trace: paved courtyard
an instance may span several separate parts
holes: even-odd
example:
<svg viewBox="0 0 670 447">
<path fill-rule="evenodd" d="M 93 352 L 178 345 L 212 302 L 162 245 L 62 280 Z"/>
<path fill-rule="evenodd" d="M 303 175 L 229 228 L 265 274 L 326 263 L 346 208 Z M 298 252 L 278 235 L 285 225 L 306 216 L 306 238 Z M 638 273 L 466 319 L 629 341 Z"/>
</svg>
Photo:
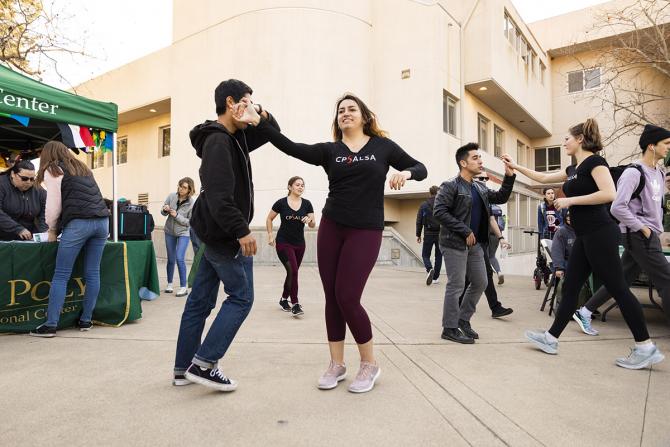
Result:
<svg viewBox="0 0 670 447">
<path fill-rule="evenodd" d="M 315 266 L 301 268 L 301 297 L 306 314 L 298 320 L 281 311 L 276 301 L 284 270 L 280 267 L 256 267 L 256 303 L 221 366 L 227 374 L 240 382 L 237 391 L 225 395 L 197 385 L 176 388 L 171 385 L 171 371 L 180 314 L 185 299 L 167 295 L 143 304 L 143 320 L 117 328 L 96 327 L 88 334 L 66 329 L 53 339 L 37 339 L 22 335 L 0 336 L 0 381 L 3 411 L 0 420 L 0 446 L 54 445 L 59 446 L 99 445 L 328 446 L 666 446 L 670 445 L 670 358 L 650 370 L 630 371 L 615 367 L 614 358 L 627 354 L 633 342 L 618 311 L 613 311 L 607 323 L 596 322 L 600 337 L 583 336 L 574 322 L 564 331 L 558 356 L 547 356 L 523 341 L 523 329 L 549 326 L 551 318 L 538 310 L 543 293 L 533 290 L 530 278 L 508 276 L 499 290 L 502 303 L 515 309 L 508 319 L 493 320 L 483 297 L 472 323 L 481 336 L 476 345 L 464 346 L 440 340 L 443 285 L 424 286 L 424 273 L 380 266 L 373 271 L 363 299 L 371 319 L 382 373 L 374 391 L 361 395 L 348 394 L 346 387 L 358 368 L 356 345 L 346 345 L 349 378 L 335 390 L 319 391 L 314 384 L 328 362 L 323 315 L 323 294 Z M 659 311 L 645 310 L 652 335 L 666 355 L 670 354 L 670 328 Z M 164 264 L 159 264 L 162 284 L 164 280 Z"/>
</svg>

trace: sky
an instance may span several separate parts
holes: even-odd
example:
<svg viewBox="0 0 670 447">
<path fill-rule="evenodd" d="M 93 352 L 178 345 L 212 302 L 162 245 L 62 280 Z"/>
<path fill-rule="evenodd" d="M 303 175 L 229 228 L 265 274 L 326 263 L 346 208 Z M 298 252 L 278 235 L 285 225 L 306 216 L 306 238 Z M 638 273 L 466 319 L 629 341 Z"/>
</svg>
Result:
<svg viewBox="0 0 670 447">
<path fill-rule="evenodd" d="M 59 14 L 60 28 L 62 33 L 84 48 L 87 56 L 72 57 L 65 55 L 58 57 L 58 69 L 62 76 L 58 76 L 53 69 L 47 67 L 42 76 L 42 81 L 60 88 L 69 88 L 162 48 L 170 45 L 172 40 L 172 0 L 117 0 L 111 1 L 69 0 L 45 0 L 45 5 L 50 5 Z M 605 2 L 605 0 L 511 0 L 526 23 L 535 21 Z"/>
</svg>

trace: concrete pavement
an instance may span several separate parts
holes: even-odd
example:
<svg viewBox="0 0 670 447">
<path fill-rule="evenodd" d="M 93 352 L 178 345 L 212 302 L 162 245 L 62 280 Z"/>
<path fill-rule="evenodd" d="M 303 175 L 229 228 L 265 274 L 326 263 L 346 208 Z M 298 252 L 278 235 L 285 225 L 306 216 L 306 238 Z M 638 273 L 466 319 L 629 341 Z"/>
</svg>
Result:
<svg viewBox="0 0 670 447">
<path fill-rule="evenodd" d="M 143 320 L 117 328 L 94 327 L 88 334 L 66 329 L 53 339 L 38 339 L 22 335 L 0 336 L 0 381 L 3 411 L 0 417 L 0 445 L 151 445 L 302 446 L 445 446 L 670 446 L 670 328 L 659 311 L 645 310 L 653 338 L 669 359 L 650 370 L 630 371 L 614 366 L 615 357 L 626 355 L 633 342 L 618 311 L 613 311 L 607 323 L 595 322 L 599 337 L 583 336 L 574 322 L 565 330 L 557 356 L 544 355 L 523 340 L 523 329 L 549 326 L 551 318 L 538 310 L 544 291 L 534 291 L 530 278 L 508 276 L 499 290 L 502 303 L 515 309 L 508 319 L 493 320 L 483 297 L 471 324 L 481 337 L 475 345 L 464 346 L 440 340 L 444 276 L 440 285 L 424 286 L 425 273 L 380 266 L 373 271 L 363 299 L 372 321 L 382 374 L 374 391 L 358 396 L 345 391 L 359 364 L 355 345 L 347 344 L 348 379 L 333 391 L 319 391 L 314 384 L 328 363 L 323 314 L 323 294 L 315 266 L 301 268 L 301 298 L 306 314 L 298 320 L 281 311 L 277 303 L 284 268 L 267 266 L 255 268 L 256 303 L 221 366 L 240 385 L 233 394 L 216 393 L 198 385 L 177 388 L 171 385 L 171 370 L 183 298 L 167 295 L 143 304 Z M 645 291 L 634 289 L 642 298 Z"/>
</svg>

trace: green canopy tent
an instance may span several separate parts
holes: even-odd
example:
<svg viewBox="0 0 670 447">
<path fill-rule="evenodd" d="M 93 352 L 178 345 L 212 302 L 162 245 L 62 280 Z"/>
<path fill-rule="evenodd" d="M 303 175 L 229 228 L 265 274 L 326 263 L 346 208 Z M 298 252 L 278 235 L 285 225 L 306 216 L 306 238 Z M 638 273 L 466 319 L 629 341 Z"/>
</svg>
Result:
<svg viewBox="0 0 670 447">
<path fill-rule="evenodd" d="M 112 151 L 113 181 L 113 204 L 117 199 L 116 152 L 116 132 L 118 128 L 118 108 L 116 104 L 96 101 L 51 87 L 0 65 L 0 154 L 21 153 L 22 158 L 36 158 L 44 144 L 51 140 L 61 141 L 76 152 L 96 145 L 101 151 L 105 147 Z M 117 218 L 113 217 L 115 241 L 117 233 Z M 116 213 L 116 207 L 112 206 L 113 212 Z"/>
</svg>

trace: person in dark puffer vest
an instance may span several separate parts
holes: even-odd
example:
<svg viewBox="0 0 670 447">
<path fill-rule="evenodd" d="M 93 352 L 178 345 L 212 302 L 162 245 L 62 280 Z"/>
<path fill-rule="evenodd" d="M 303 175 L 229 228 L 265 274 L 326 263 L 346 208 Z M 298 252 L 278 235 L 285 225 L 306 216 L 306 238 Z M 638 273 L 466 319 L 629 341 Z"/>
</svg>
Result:
<svg viewBox="0 0 670 447">
<path fill-rule="evenodd" d="M 40 163 L 37 179 L 38 184 L 44 183 L 47 190 L 46 213 L 46 221 L 49 227 L 49 241 L 56 241 L 57 235 L 62 231 L 61 239 L 57 251 L 55 272 L 51 284 L 46 322 L 29 333 L 33 336 L 51 337 L 55 335 L 65 298 L 67 284 L 70 278 L 75 260 L 83 248 L 85 254 L 84 277 L 86 286 L 82 313 L 77 324 L 81 331 L 89 330 L 100 287 L 100 265 L 105 243 L 109 232 L 109 211 L 102 197 L 101 193 L 90 169 L 73 155 L 71 151 L 61 142 L 52 141 L 45 144 L 41 152 Z"/>
</svg>

